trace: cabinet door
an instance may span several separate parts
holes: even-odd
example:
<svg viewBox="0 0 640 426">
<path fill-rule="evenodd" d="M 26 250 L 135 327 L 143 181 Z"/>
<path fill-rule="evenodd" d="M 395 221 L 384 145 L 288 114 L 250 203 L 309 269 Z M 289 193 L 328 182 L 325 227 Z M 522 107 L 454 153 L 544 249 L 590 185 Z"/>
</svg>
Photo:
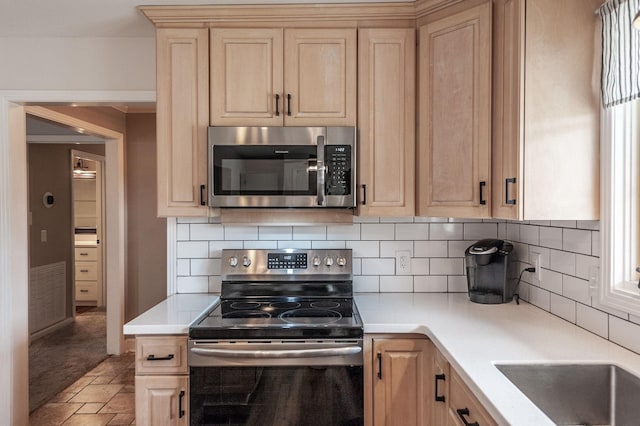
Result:
<svg viewBox="0 0 640 426">
<path fill-rule="evenodd" d="M 361 29 L 358 38 L 359 121 L 360 136 L 359 145 L 359 183 L 363 189 L 363 194 L 359 208 L 359 215 L 384 216 L 414 216 L 415 210 L 415 29 Z"/>
<path fill-rule="evenodd" d="M 218 126 L 282 126 L 284 113 L 283 82 L 283 29 L 251 29 L 219 28 L 212 29 L 210 34 L 211 46 L 211 97 L 211 124 Z"/>
<path fill-rule="evenodd" d="M 189 411 L 189 381 L 188 376 L 135 376 L 136 424 L 143 426 L 161 426 L 188 425 Z"/>
<path fill-rule="evenodd" d="M 433 373 L 434 388 L 432 416 L 432 425 L 443 425 L 447 424 L 449 396 L 450 367 L 448 362 L 444 357 L 437 349 L 433 348 Z"/>
<path fill-rule="evenodd" d="M 286 29 L 284 47 L 285 125 L 300 126 L 356 126 L 356 78 L 357 44 L 356 29 L 350 28 L 344 29 Z"/>
<path fill-rule="evenodd" d="M 428 386 L 432 385 L 431 376 L 429 343 L 428 339 L 374 339 L 372 352 L 374 369 L 373 386 L 373 420 L 374 425 L 401 425 L 405 426 L 420 425 L 428 425 L 430 416 L 429 409 L 430 405 Z"/>
<path fill-rule="evenodd" d="M 490 217 L 491 184 L 490 180 L 491 132 L 491 1 L 474 2 L 475 6 L 447 15 L 440 14 L 419 28 L 419 138 L 417 163 L 419 171 L 418 190 L 418 215 L 454 217 Z"/>
<path fill-rule="evenodd" d="M 493 9 L 494 53 L 493 82 L 493 133 L 492 152 L 493 182 L 492 215 L 497 218 L 510 219 L 522 218 L 522 200 L 521 196 L 522 180 L 520 169 L 522 149 L 523 88 L 524 16 L 524 0 L 494 0 Z"/>
<path fill-rule="evenodd" d="M 157 142 L 158 216 L 207 216 L 208 210 L 206 205 L 207 161 L 206 155 L 209 95 L 208 50 L 208 29 L 181 29 L 159 28 L 157 34 Z"/>
</svg>

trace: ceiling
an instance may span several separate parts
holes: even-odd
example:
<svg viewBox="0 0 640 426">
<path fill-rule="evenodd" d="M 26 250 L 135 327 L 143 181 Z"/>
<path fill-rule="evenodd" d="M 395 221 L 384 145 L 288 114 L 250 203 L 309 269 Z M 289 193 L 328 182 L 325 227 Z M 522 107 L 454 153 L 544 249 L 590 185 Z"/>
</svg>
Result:
<svg viewBox="0 0 640 426">
<path fill-rule="evenodd" d="M 208 4 L 252 4 L 269 3 L 273 4 L 294 3 L 319 3 L 311 0 L 116 0 L 0 0 L 0 37 L 153 37 L 153 26 L 136 7 L 140 5 L 185 5 Z M 387 0 L 322 0 L 322 3 L 374 2 Z M 407 1 L 405 0 L 390 0 L 394 1 Z"/>
</svg>

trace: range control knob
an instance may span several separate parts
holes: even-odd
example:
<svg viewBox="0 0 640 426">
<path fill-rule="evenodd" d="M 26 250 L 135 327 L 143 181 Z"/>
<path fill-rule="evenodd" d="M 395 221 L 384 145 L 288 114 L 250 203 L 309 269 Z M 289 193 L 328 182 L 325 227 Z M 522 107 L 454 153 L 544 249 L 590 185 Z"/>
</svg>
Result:
<svg viewBox="0 0 640 426">
<path fill-rule="evenodd" d="M 238 258 L 235 256 L 231 256 L 228 260 L 229 265 L 234 268 L 238 265 Z"/>
<path fill-rule="evenodd" d="M 251 264 L 251 259 L 245 256 L 243 258 L 243 266 L 245 267 L 249 267 Z"/>
<path fill-rule="evenodd" d="M 312 265 L 316 267 L 317 267 L 321 265 L 321 260 L 318 256 L 314 256 L 312 260 Z"/>
<path fill-rule="evenodd" d="M 326 266 L 332 266 L 334 262 L 334 259 L 332 257 L 328 256 L 324 258 L 324 262 Z"/>
<path fill-rule="evenodd" d="M 336 264 L 342 267 L 346 265 L 347 261 L 345 257 L 340 256 L 336 258 Z"/>
</svg>

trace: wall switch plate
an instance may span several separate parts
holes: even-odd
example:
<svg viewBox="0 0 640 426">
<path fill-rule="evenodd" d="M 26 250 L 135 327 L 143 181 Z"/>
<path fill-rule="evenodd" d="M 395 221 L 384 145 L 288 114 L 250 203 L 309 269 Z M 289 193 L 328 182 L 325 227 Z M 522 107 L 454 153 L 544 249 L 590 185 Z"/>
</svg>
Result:
<svg viewBox="0 0 640 426">
<path fill-rule="evenodd" d="M 400 251 L 396 251 L 396 275 L 409 275 L 411 272 L 411 252 L 407 250 L 402 250 Z"/>
<path fill-rule="evenodd" d="M 46 241 L 47 243 L 47 230 L 41 230 L 40 235 L 41 242 L 45 243 Z"/>
</svg>

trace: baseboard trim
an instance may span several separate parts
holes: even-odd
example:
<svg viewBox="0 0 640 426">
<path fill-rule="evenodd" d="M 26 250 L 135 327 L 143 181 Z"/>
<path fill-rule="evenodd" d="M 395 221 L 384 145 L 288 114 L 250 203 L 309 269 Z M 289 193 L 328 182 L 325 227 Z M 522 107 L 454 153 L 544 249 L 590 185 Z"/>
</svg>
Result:
<svg viewBox="0 0 640 426">
<path fill-rule="evenodd" d="M 34 333 L 29 336 L 29 343 L 30 343 L 51 333 L 69 324 L 73 323 L 74 319 L 73 317 L 69 317 L 50 326 Z"/>
</svg>

